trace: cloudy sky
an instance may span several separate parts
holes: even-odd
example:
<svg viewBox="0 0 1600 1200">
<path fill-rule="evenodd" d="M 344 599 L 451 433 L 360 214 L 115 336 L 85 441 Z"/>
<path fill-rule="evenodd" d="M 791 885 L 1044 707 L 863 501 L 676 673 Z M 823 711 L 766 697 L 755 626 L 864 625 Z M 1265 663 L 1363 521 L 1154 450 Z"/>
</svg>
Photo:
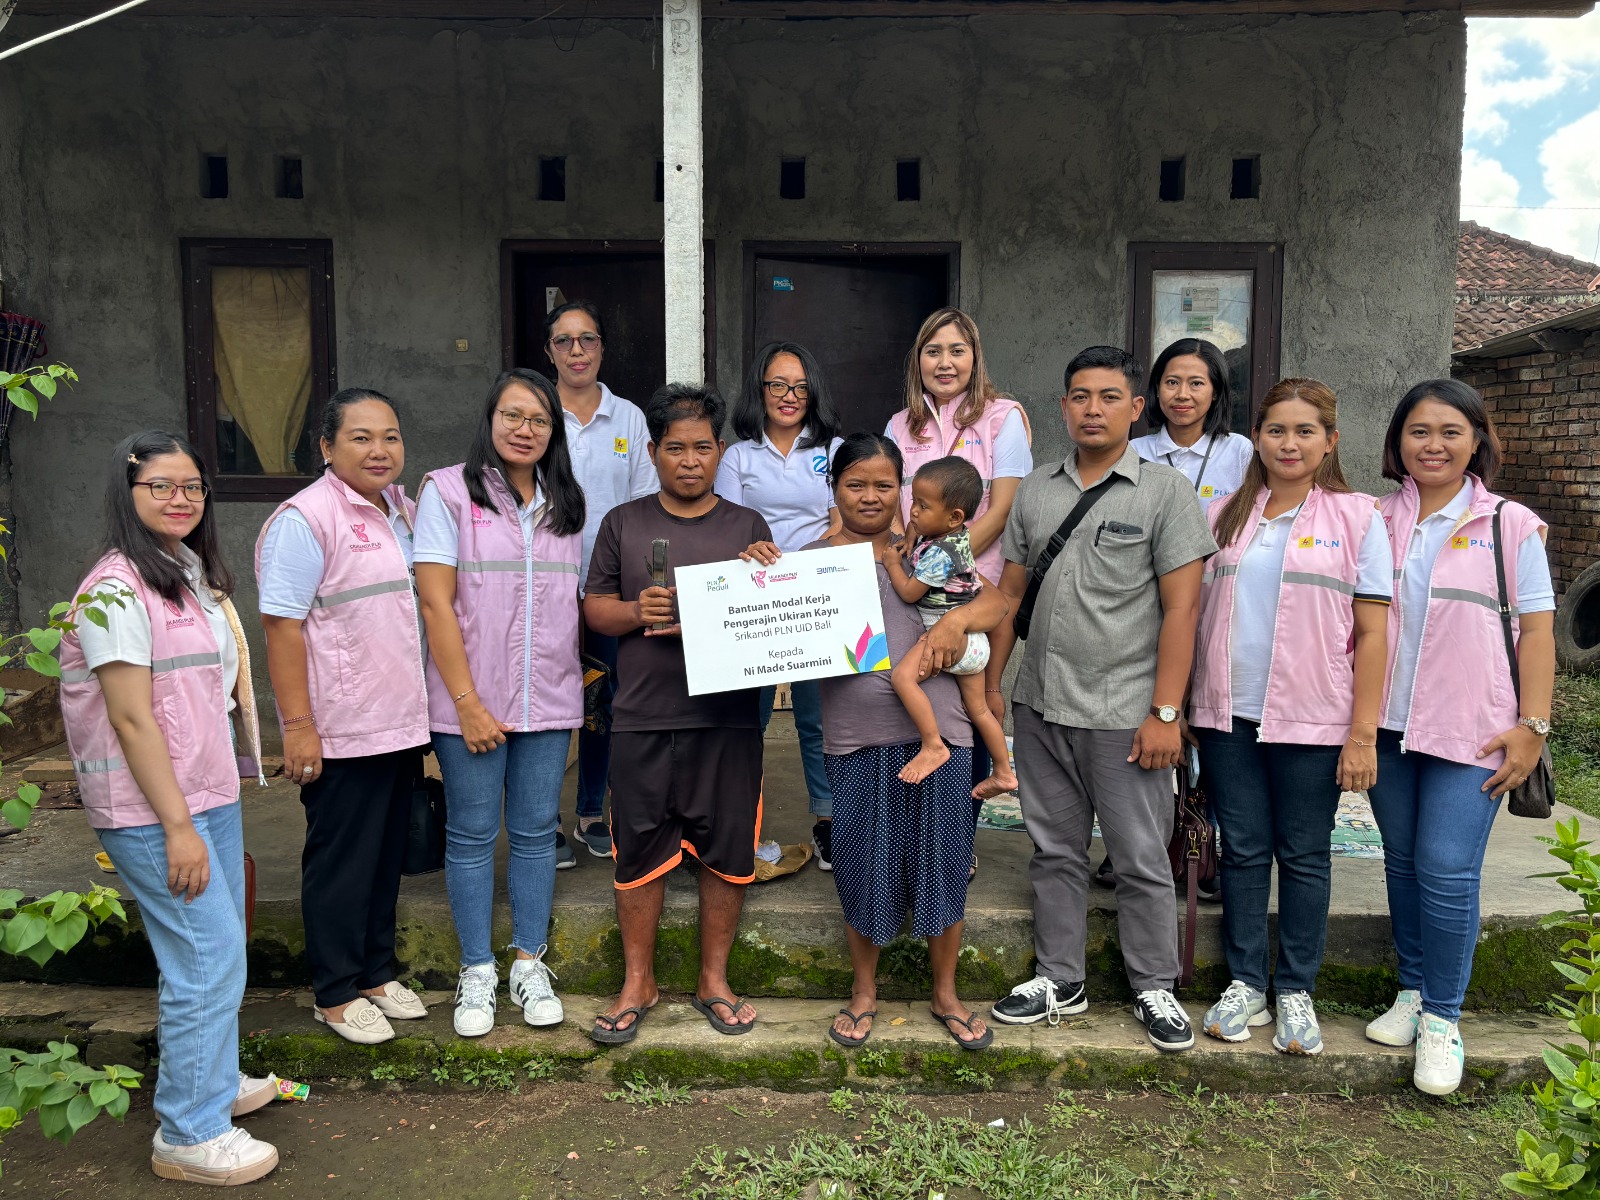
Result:
<svg viewBox="0 0 1600 1200">
<path fill-rule="evenodd" d="M 1600 10 L 1578 19 L 1479 19 L 1470 21 L 1461 216 L 1589 261 L 1600 261 Z"/>
</svg>

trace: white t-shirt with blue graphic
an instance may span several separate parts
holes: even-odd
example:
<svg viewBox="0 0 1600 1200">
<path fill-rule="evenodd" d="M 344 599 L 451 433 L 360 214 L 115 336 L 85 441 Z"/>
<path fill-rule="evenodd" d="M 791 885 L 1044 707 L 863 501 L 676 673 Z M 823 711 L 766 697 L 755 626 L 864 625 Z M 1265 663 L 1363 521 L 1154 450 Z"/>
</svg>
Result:
<svg viewBox="0 0 1600 1200">
<path fill-rule="evenodd" d="M 717 473 L 714 492 L 723 499 L 759 511 L 771 528 L 774 541 L 784 553 L 796 551 L 824 536 L 829 524 L 829 512 L 835 505 L 827 477 L 829 464 L 843 440 L 835 437 L 829 446 L 801 446 L 799 438 L 786 456 L 764 438 L 740 441 L 728 448 Z"/>
</svg>

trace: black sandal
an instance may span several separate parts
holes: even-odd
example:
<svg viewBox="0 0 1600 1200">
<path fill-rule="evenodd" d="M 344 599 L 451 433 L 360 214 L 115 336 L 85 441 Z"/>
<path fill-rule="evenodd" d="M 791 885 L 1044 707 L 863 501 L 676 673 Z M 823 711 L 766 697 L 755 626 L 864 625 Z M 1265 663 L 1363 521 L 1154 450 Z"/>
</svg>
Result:
<svg viewBox="0 0 1600 1200">
<path fill-rule="evenodd" d="M 851 1038 L 841 1033 L 830 1023 L 828 1030 L 830 1038 L 843 1047 L 854 1048 L 863 1045 L 871 1037 L 872 1029 L 857 1037 Z M 873 1010 L 857 1014 L 845 1008 L 841 1008 L 838 1013 L 849 1018 L 853 1028 L 858 1027 L 861 1021 L 877 1018 L 877 1011 Z"/>
<path fill-rule="evenodd" d="M 588 1033 L 591 1039 L 598 1043 L 608 1045 L 623 1045 L 631 1042 L 636 1038 L 639 1027 L 649 1013 L 652 1006 L 626 1008 L 614 1014 L 598 1014 L 595 1019 L 595 1024 Z M 624 1029 L 616 1026 L 631 1013 L 635 1019 Z M 609 1026 L 601 1024 L 608 1021 Z"/>
<path fill-rule="evenodd" d="M 942 1024 L 952 1039 L 965 1050 L 978 1051 L 987 1047 L 993 1042 L 993 1029 L 988 1027 L 980 1037 L 970 1040 L 963 1040 L 950 1026 L 951 1021 L 974 1033 L 973 1023 L 979 1019 L 976 1011 L 965 1020 L 954 1014 L 939 1014 L 930 1010 L 930 1015 L 938 1022 Z"/>
<path fill-rule="evenodd" d="M 697 995 L 692 998 L 693 1008 L 703 1015 L 711 1026 L 721 1035 L 736 1036 L 748 1033 L 754 1028 L 756 1022 L 741 1023 L 725 1021 L 718 1017 L 713 1006 L 720 1004 L 729 1008 L 731 1014 L 736 1016 L 743 1001 L 733 1001 L 720 997 L 711 997 L 703 1000 Z"/>
</svg>

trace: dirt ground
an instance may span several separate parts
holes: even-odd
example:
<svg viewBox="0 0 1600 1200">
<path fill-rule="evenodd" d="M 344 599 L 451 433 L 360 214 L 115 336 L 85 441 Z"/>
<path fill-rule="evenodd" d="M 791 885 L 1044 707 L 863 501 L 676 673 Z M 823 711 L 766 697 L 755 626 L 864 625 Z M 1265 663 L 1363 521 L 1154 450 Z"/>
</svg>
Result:
<svg viewBox="0 0 1600 1200">
<path fill-rule="evenodd" d="M 1459 1200 L 1503 1195 L 1497 1178 L 1509 1165 L 1516 1127 L 1531 1115 L 1520 1098 L 1454 1105 L 1424 1100 L 1288 1096 L 1236 1099 L 1205 1093 L 980 1093 L 955 1097 L 785 1095 L 752 1090 L 697 1092 L 642 1086 L 625 1096 L 583 1083 L 523 1084 L 519 1093 L 316 1088 L 308 1104 L 277 1103 L 244 1120 L 253 1134 L 278 1145 L 282 1165 L 250 1191 L 341 1200 L 562 1200 L 569 1197 L 821 1198 L 1095 1198 L 1327 1197 Z M 149 1139 L 155 1123 L 145 1095 L 121 1125 L 99 1120 L 66 1148 L 46 1141 L 30 1126 L 6 1138 L 0 1198 L 118 1200 L 150 1196 Z M 181 1194 L 180 1185 L 162 1185 L 162 1195 Z"/>
</svg>

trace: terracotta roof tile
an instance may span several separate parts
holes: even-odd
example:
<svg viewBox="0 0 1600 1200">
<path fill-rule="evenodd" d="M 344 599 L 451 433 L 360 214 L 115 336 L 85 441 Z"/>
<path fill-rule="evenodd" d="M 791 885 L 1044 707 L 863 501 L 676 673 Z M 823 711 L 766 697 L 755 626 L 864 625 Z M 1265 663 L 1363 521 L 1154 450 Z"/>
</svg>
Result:
<svg viewBox="0 0 1600 1200">
<path fill-rule="evenodd" d="M 1457 353 L 1519 329 L 1549 320 L 1571 311 L 1573 306 L 1600 302 L 1600 266 L 1510 236 L 1469 221 L 1461 222 L 1453 349 Z"/>
</svg>

